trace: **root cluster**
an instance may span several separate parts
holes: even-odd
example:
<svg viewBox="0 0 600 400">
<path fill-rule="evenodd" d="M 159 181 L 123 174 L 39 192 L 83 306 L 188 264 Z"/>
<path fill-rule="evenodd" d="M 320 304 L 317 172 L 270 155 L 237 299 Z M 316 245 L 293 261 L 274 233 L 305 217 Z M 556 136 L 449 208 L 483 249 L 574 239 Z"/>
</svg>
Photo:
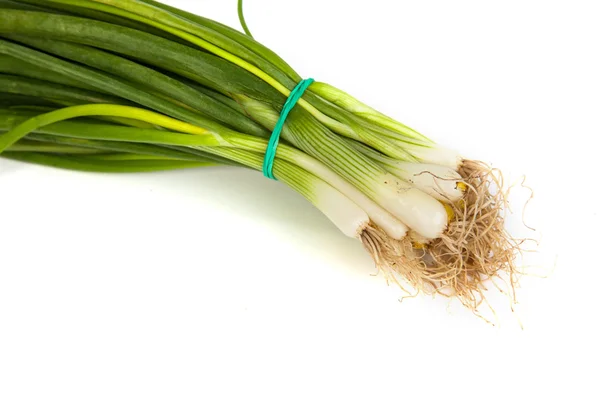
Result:
<svg viewBox="0 0 600 400">
<path fill-rule="evenodd" d="M 378 229 L 371 227 L 364 231 L 361 240 L 376 262 L 379 269 L 384 272 L 387 279 L 396 282 L 403 288 L 396 276 L 400 277 L 412 286 L 414 295 L 420 292 L 434 293 L 457 298 L 468 308 L 476 312 L 485 299 L 486 282 L 492 282 L 502 291 L 495 280 L 499 279 L 508 284 L 509 290 L 505 291 L 514 301 L 514 289 L 519 276 L 516 266 L 516 259 L 519 253 L 521 243 L 510 236 L 505 229 L 505 211 L 507 207 L 506 191 L 504 191 L 502 173 L 481 162 L 465 160 L 459 171 L 466 186 L 466 191 L 462 201 L 452 205 L 455 214 L 443 236 L 431 242 L 422 250 L 414 248 L 408 239 L 400 242 L 391 239 Z"/>
</svg>

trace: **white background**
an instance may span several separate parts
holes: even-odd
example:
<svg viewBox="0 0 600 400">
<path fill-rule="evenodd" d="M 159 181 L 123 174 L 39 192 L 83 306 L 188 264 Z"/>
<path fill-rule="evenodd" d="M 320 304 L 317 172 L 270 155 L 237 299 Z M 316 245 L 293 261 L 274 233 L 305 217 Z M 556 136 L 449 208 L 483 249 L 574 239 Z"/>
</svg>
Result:
<svg viewBox="0 0 600 400">
<path fill-rule="evenodd" d="M 600 131 L 599 39 L 597 1 L 475 0 L 440 1 L 246 0 L 246 18 L 255 36 L 283 56 L 302 74 L 336 85 L 446 145 L 458 148 L 468 157 L 486 160 L 503 169 L 513 182 L 524 174 L 536 195 L 528 207 L 527 222 L 538 229 L 532 236 L 543 239 L 537 255 L 531 257 L 529 273 L 551 273 L 550 278 L 523 278 L 516 315 L 511 313 L 504 298 L 492 295 L 500 324 L 493 328 L 452 302 L 424 297 L 398 302 L 401 293 L 375 276 L 373 264 L 358 242 L 342 236 L 320 213 L 288 188 L 250 171 L 222 169 L 127 175 L 85 175 L 0 160 L 0 399 L 191 399 L 260 398 L 264 399 L 351 398 L 389 399 L 412 398 L 518 398 L 551 396 L 588 399 L 597 398 L 599 238 L 597 144 Z M 168 2 L 237 27 L 234 0 L 170 1 Z M 518 215 L 529 192 L 516 190 L 513 205 Z M 509 226 L 512 232 L 520 232 L 518 217 Z"/>
</svg>

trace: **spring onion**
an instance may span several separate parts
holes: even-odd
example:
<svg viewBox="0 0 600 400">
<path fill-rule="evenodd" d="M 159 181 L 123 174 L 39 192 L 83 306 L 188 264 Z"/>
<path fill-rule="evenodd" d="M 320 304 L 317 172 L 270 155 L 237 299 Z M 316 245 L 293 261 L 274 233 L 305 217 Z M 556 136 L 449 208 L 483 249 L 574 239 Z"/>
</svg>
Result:
<svg viewBox="0 0 600 400">
<path fill-rule="evenodd" d="M 220 23 L 150 0 L 14 0 L 0 5 L 0 157 L 72 170 L 103 172 L 137 172 L 226 165 L 261 170 L 270 135 L 291 92 L 301 79 L 287 62 L 250 36 L 239 5 L 240 18 L 247 35 Z M 516 277 L 515 261 L 519 246 L 504 230 L 505 193 L 498 173 L 484 163 L 461 158 L 460 153 L 441 146 L 419 132 L 374 109 L 341 90 L 323 82 L 314 82 L 290 113 L 283 128 L 274 163 L 274 177 L 303 195 L 336 225 L 343 234 L 359 239 L 388 278 L 399 283 L 398 276 L 409 282 L 415 290 L 455 296 L 475 311 L 483 301 L 483 282 L 507 273 L 514 288 Z"/>
</svg>

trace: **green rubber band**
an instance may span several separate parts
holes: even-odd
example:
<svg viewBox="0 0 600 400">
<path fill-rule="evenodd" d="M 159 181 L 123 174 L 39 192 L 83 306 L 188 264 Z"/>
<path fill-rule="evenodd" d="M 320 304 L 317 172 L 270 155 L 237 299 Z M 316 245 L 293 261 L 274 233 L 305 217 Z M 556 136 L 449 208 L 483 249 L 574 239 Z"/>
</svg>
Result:
<svg viewBox="0 0 600 400">
<path fill-rule="evenodd" d="M 314 79 L 311 78 L 300 81 L 298 84 L 291 92 L 283 107 L 278 120 L 273 130 L 266 150 L 263 165 L 263 172 L 264 176 L 270 179 L 276 180 L 273 174 L 273 165 L 282 129 L 284 125 L 288 115 L 309 86 L 313 83 Z"/>
</svg>

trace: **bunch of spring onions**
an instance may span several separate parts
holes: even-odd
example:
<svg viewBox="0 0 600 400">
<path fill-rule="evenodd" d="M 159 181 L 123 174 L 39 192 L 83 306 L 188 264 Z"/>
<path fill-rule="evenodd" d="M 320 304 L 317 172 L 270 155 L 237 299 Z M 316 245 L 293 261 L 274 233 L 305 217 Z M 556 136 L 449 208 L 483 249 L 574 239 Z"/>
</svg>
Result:
<svg viewBox="0 0 600 400">
<path fill-rule="evenodd" d="M 129 172 L 230 165 L 261 170 L 270 134 L 278 119 L 284 102 L 301 77 L 278 55 L 247 35 L 217 22 L 149 0 L 0 0 L 0 156 L 9 159 L 82 171 Z M 341 90 L 322 82 L 313 82 L 286 120 L 274 164 L 274 176 L 307 198 L 345 234 L 361 241 L 385 276 L 407 289 L 458 297 L 467 306 L 475 311 L 483 300 L 484 281 L 506 275 L 514 283 L 517 245 L 504 230 L 504 198 L 498 174 L 483 163 L 464 159 L 456 152 L 442 147 L 416 131 L 366 105 Z"/>
</svg>

